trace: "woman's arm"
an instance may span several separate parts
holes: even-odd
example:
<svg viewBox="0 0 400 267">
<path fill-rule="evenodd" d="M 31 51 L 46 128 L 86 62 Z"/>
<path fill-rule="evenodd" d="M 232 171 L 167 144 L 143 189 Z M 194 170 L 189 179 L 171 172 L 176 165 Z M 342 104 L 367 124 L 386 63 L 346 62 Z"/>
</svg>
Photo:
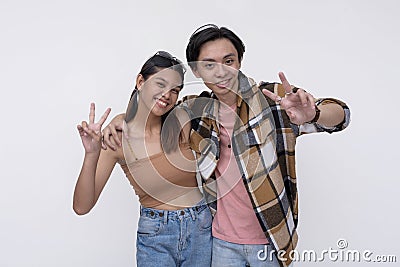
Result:
<svg viewBox="0 0 400 267">
<path fill-rule="evenodd" d="M 83 215 L 89 212 L 93 208 L 110 176 L 113 169 L 118 159 L 116 155 L 118 151 L 106 150 L 101 150 L 99 155 L 94 155 L 85 153 L 85 157 L 75 188 L 73 202 L 73 208 L 76 214 Z"/>
<path fill-rule="evenodd" d="M 95 111 L 95 106 L 92 102 L 90 109 L 89 122 L 83 121 L 82 124 L 77 126 L 85 151 L 85 155 L 82 167 L 75 188 L 73 200 L 73 209 L 79 216 L 87 213 L 93 208 L 111 173 L 118 159 L 117 152 L 101 149 L 101 128 L 111 109 L 108 108 L 98 123 L 94 123 Z"/>
</svg>

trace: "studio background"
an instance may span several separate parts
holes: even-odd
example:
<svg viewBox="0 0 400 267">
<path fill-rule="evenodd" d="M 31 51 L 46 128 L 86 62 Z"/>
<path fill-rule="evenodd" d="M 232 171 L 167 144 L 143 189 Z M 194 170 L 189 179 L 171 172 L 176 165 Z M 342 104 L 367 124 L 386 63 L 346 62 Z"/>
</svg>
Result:
<svg viewBox="0 0 400 267">
<path fill-rule="evenodd" d="M 0 51 L 1 125 L 0 148 L 1 175 L 0 198 L 0 266 L 135 266 L 135 236 L 138 217 L 138 200 L 120 168 L 116 167 L 97 204 L 90 214 L 80 217 L 72 211 L 73 190 L 81 166 L 84 152 L 76 127 L 82 120 L 87 120 L 90 102 L 95 102 L 98 118 L 107 107 L 112 107 L 111 117 L 125 110 L 137 74 L 144 61 L 158 50 L 166 50 L 185 61 L 185 49 L 190 35 L 197 27 L 211 22 L 230 28 L 241 37 L 246 46 L 242 67 L 243 72 L 258 81 L 279 81 L 277 73 L 283 70 L 290 82 L 320 97 L 334 97 L 344 100 L 350 107 L 352 114 L 350 128 L 335 134 L 316 134 L 299 137 L 297 147 L 297 162 L 299 197 L 299 251 L 337 249 L 337 239 L 344 238 L 348 243 L 348 249 L 373 251 L 374 255 L 396 255 L 399 262 L 398 199 L 400 182 L 398 173 L 399 127 L 398 121 L 400 58 L 398 50 L 400 46 L 399 23 L 400 4 L 396 0 L 260 1 L 151 1 L 92 1 L 44 1 L 14 1 L 0 0 Z M 363 266 L 364 262 L 358 263 L 332 262 L 326 260 L 322 263 L 299 262 L 295 266 L 328 265 Z M 396 266 L 396 264 L 369 263 L 369 266 Z"/>
</svg>

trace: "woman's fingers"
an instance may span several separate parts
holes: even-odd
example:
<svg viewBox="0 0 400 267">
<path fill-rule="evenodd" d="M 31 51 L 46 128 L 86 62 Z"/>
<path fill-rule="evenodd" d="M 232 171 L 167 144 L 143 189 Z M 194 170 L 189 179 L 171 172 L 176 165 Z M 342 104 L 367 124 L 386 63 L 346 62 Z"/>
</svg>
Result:
<svg viewBox="0 0 400 267">
<path fill-rule="evenodd" d="M 83 134 L 89 135 L 89 136 L 97 141 L 99 141 L 101 137 L 101 133 L 92 129 L 89 128 L 87 122 L 85 121 L 83 121 L 81 125 L 81 127 L 83 130 Z"/>
<path fill-rule="evenodd" d="M 111 108 L 107 108 L 106 110 L 100 119 L 98 123 L 98 125 L 99 123 L 101 127 L 102 126 L 106 120 L 111 111 Z"/>
<path fill-rule="evenodd" d="M 91 129 L 88 128 L 84 128 L 85 133 L 89 135 L 90 137 L 96 141 L 100 141 L 101 137 L 101 135 L 100 135 Z"/>
<path fill-rule="evenodd" d="M 90 106 L 89 120 L 89 124 L 93 124 L 94 123 L 95 115 L 95 104 L 93 103 L 91 103 Z"/>
<path fill-rule="evenodd" d="M 85 133 L 83 127 L 81 125 L 77 125 L 77 128 L 80 136 L 84 136 Z"/>
</svg>

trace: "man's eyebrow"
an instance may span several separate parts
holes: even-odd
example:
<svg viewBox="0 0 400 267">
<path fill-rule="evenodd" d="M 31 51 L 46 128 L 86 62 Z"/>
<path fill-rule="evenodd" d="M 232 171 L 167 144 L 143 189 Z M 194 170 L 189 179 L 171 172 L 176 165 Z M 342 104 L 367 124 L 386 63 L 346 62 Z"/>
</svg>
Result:
<svg viewBox="0 0 400 267">
<path fill-rule="evenodd" d="M 216 62 L 216 60 L 211 58 L 205 58 L 199 61 L 205 61 Z M 236 55 L 234 53 L 230 53 L 226 55 L 222 58 L 225 59 Z"/>
<path fill-rule="evenodd" d="M 225 59 L 229 57 L 235 56 L 235 54 L 233 53 L 229 53 L 231 54 L 227 54 L 227 55 L 222 58 Z"/>
<path fill-rule="evenodd" d="M 216 62 L 216 60 L 209 58 L 205 58 L 199 61 L 205 61 Z"/>
</svg>

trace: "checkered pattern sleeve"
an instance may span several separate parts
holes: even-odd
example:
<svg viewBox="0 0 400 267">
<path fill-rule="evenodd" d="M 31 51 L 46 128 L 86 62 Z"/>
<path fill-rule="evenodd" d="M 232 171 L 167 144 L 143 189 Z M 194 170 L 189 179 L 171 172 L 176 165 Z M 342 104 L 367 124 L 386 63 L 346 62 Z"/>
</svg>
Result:
<svg viewBox="0 0 400 267">
<path fill-rule="evenodd" d="M 332 127 L 328 127 L 321 124 L 315 123 L 306 123 L 298 127 L 298 135 L 309 133 L 320 132 L 326 132 L 331 133 L 341 131 L 347 127 L 349 127 L 348 126 L 350 122 L 350 110 L 347 105 L 343 102 L 339 100 L 332 98 L 321 98 L 316 100 L 315 105 L 320 106 L 328 104 L 335 103 L 339 105 L 343 108 L 344 113 L 344 117 L 343 121 L 339 123 L 339 124 Z"/>
</svg>

